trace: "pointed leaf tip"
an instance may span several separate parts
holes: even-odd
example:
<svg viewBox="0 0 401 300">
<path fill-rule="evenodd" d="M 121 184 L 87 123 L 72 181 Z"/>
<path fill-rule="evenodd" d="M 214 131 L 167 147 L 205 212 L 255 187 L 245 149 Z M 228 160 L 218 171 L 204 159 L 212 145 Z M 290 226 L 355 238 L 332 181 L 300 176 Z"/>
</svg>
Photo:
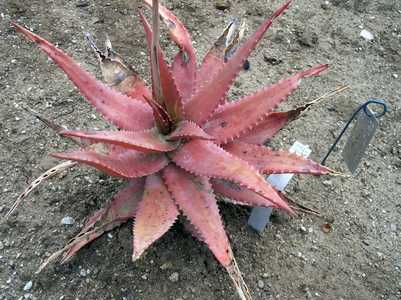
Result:
<svg viewBox="0 0 401 300">
<path fill-rule="evenodd" d="M 221 143 L 227 143 L 239 137 L 246 132 L 248 132 L 266 119 L 270 113 L 298 87 L 302 78 L 319 75 L 323 71 L 327 69 L 328 65 L 318 65 L 281 80 L 274 84 L 265 87 L 252 94 L 243 97 L 237 101 L 228 103 L 217 108 L 213 114 L 204 125 L 203 128 L 207 133 L 213 136 Z"/>
<path fill-rule="evenodd" d="M 133 150 L 129 150 L 122 148 L 118 151 L 111 151 L 107 153 L 99 153 L 90 149 L 84 149 L 75 151 L 60 153 L 52 153 L 51 156 L 62 159 L 71 160 L 94 167 L 99 170 L 113 176 L 127 178 L 134 178 L 146 176 L 157 172 L 166 166 L 169 162 L 165 155 L 157 153 L 153 154 L 146 154 Z"/>
<path fill-rule="evenodd" d="M 133 99 L 112 89 L 95 78 L 68 55 L 60 49 L 46 40 L 35 34 L 22 26 L 21 26 L 12 21 L 12 25 L 29 39 L 37 43 L 38 47 L 48 55 L 65 73 L 90 103 L 108 120 L 120 128 L 128 130 L 142 130 L 152 127 L 153 123 L 153 117 L 151 108 L 141 101 Z"/>
<path fill-rule="evenodd" d="M 224 149 L 230 153 L 246 161 L 260 172 L 264 174 L 281 174 L 285 173 L 300 174 L 309 174 L 320 175 L 329 174 L 333 172 L 332 170 L 309 159 L 288 151 L 282 150 L 273 150 L 265 146 L 249 144 L 241 142 L 236 142 L 225 145 Z"/>
<path fill-rule="evenodd" d="M 261 39 L 266 31 L 270 28 L 275 18 L 283 13 L 289 6 L 290 2 L 287 2 L 274 13 L 270 18 L 266 19 L 246 41 L 242 45 L 233 55 L 214 75 L 212 80 L 210 80 L 196 92 L 192 96 L 185 107 L 185 113 L 188 119 L 193 121 L 200 125 L 206 121 L 224 98 L 239 72 L 240 72 L 245 61 Z"/>
<path fill-rule="evenodd" d="M 100 236 L 107 231 L 119 226 L 134 216 L 138 203 L 142 197 L 144 184 L 144 179 L 131 179 L 126 187 L 120 190 L 110 201 L 106 206 L 94 212 L 90 218 L 86 222 L 82 230 L 69 244 L 63 256 L 62 263 L 66 262 L 73 256 L 83 247 Z"/>
<path fill-rule="evenodd" d="M 108 144 L 112 144 L 126 148 L 135 150 L 146 153 L 159 152 L 166 152 L 174 150 L 177 145 L 166 141 L 158 132 L 155 128 L 152 129 L 138 132 L 130 131 L 81 131 L 65 130 L 61 131 L 61 135 L 78 137 L 93 141 L 94 142 L 99 142 Z"/>
<path fill-rule="evenodd" d="M 154 71 L 152 68 L 152 79 L 154 91 L 154 95 L 157 92 L 155 86 L 157 83 L 156 76 L 159 76 L 161 87 L 161 99 L 157 99 L 159 103 L 164 105 L 170 116 L 173 121 L 181 120 L 183 116 L 183 106 L 182 97 L 179 91 L 177 86 L 177 82 L 174 77 L 171 71 L 169 66 L 166 61 L 165 56 L 159 44 L 156 49 L 157 54 L 158 66 L 158 70 Z M 150 45 L 154 35 L 151 28 L 149 23 L 143 14 L 139 11 L 140 18 L 144 28 L 148 45 Z M 148 51 L 152 53 L 152 48 Z M 151 62 L 152 64 L 152 57 Z"/>
<path fill-rule="evenodd" d="M 171 39 L 175 42 L 180 49 L 179 53 L 177 53 L 173 60 L 172 66 L 172 70 L 179 92 L 185 102 L 190 97 L 193 92 L 196 74 L 196 57 L 194 47 L 193 49 L 191 38 L 189 33 L 181 21 L 168 9 L 162 5 L 159 5 L 159 13 L 168 28 Z M 145 3 L 150 7 L 152 7 L 152 0 L 145 0 Z"/>
</svg>

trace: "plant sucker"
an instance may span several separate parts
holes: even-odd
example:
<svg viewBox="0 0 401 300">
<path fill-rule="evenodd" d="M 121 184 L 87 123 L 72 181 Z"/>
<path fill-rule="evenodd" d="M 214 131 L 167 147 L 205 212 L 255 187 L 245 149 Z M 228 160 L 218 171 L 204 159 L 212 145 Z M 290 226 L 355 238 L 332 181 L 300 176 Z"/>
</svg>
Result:
<svg viewBox="0 0 401 300">
<path fill-rule="evenodd" d="M 134 220 L 133 231 L 133 260 L 137 260 L 151 244 L 165 234 L 181 214 L 190 222 L 193 235 L 205 243 L 218 261 L 227 271 L 241 299 L 251 299 L 250 294 L 237 265 L 220 217 L 216 195 L 221 195 L 233 203 L 251 206 L 274 207 L 295 215 L 294 206 L 290 206 L 283 195 L 277 192 L 265 179 L 265 174 L 280 173 L 331 174 L 335 172 L 310 160 L 285 151 L 277 151 L 264 146 L 282 127 L 299 116 L 310 104 L 285 112 L 274 112 L 275 108 L 299 86 L 301 79 L 317 75 L 327 69 L 328 65 L 318 65 L 281 80 L 235 101 L 228 101 L 227 93 L 246 60 L 276 18 L 283 14 L 292 1 L 287 1 L 269 18 L 262 23 L 243 43 L 239 44 L 243 34 L 243 25 L 238 29 L 231 23 L 205 57 L 202 63 L 198 65 L 190 36 L 187 30 L 174 14 L 156 1 L 145 0 L 146 5 L 153 9 L 153 27 L 140 12 L 146 35 L 151 68 L 152 88 L 148 86 L 113 50 L 108 40 L 104 52 L 99 50 L 89 35 L 86 36 L 100 63 L 105 83 L 96 79 L 64 52 L 46 40 L 17 24 L 11 23 L 16 29 L 38 45 L 66 74 L 83 95 L 106 120 L 116 126 L 119 130 L 101 131 L 80 131 L 61 129 L 56 132 L 78 143 L 78 149 L 50 155 L 68 161 L 46 173 L 18 199 L 18 204 L 32 188 L 51 175 L 78 164 L 89 165 L 110 175 L 127 179 L 128 185 L 117 193 L 105 207 L 95 212 L 88 219 L 81 232 L 61 250 L 47 260 L 42 267 L 62 254 L 62 262 L 68 261 L 83 247 L 104 233 L 130 220 Z M 157 11 L 167 26 L 171 39 L 180 49 L 169 65 L 159 44 Z M 234 45 L 226 39 L 234 40 L 239 45 Z"/>
</svg>

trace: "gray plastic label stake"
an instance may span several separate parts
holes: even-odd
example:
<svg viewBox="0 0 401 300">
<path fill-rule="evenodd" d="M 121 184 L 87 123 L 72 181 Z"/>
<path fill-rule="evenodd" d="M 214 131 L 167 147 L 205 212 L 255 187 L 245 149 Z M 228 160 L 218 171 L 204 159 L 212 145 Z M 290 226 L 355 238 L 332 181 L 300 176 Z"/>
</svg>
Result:
<svg viewBox="0 0 401 300">
<path fill-rule="evenodd" d="M 361 113 L 358 117 L 344 148 L 342 152 L 342 156 L 347 166 L 351 173 L 355 172 L 359 164 L 375 133 L 378 126 L 378 122 L 373 113 L 367 107 L 368 113 Z"/>
<path fill-rule="evenodd" d="M 272 208 L 258 207 L 253 208 L 250 216 L 248 220 L 248 225 L 252 228 L 258 232 L 263 231 L 269 221 L 272 212 Z M 295 174 L 274 174 L 267 177 L 268 182 L 278 190 L 283 191 L 293 176 Z M 312 150 L 307 146 L 297 141 L 291 146 L 289 152 L 296 153 L 305 157 L 309 156 Z"/>
</svg>

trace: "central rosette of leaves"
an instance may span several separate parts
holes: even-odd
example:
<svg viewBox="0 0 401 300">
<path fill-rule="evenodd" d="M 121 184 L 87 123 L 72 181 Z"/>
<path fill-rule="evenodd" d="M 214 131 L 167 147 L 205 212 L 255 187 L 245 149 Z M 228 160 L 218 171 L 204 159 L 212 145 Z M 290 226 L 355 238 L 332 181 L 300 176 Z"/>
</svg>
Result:
<svg viewBox="0 0 401 300">
<path fill-rule="evenodd" d="M 107 206 L 97 211 L 89 218 L 80 234 L 59 253 L 64 253 L 63 261 L 68 260 L 82 247 L 105 232 L 116 227 L 130 219 L 134 219 L 133 234 L 133 260 L 139 258 L 144 251 L 170 228 L 181 213 L 189 220 L 188 229 L 199 239 L 206 243 L 218 261 L 226 268 L 234 282 L 241 297 L 249 299 L 246 286 L 236 265 L 232 251 L 220 217 L 215 193 L 220 194 L 226 200 L 236 204 L 280 208 L 292 214 L 294 209 L 265 179 L 264 174 L 289 173 L 327 174 L 333 171 L 312 161 L 285 151 L 274 151 L 263 144 L 286 124 L 297 117 L 310 104 L 285 112 L 272 111 L 299 85 L 301 78 L 319 75 L 328 65 L 319 65 L 296 74 L 235 101 L 228 101 L 227 93 L 245 61 L 274 20 L 287 9 L 291 1 L 288 1 L 274 13 L 272 17 L 263 22 L 249 38 L 240 44 L 243 28 L 238 29 L 234 23 L 230 24 L 207 54 L 202 63 L 198 65 L 190 36 L 183 24 L 165 7 L 154 6 L 153 31 L 144 16 L 140 14 L 149 47 L 152 81 L 151 90 L 139 77 L 112 49 L 110 42 L 106 42 L 106 52 L 100 51 L 89 37 L 90 42 L 100 62 L 106 84 L 98 81 L 69 56 L 49 42 L 17 24 L 12 25 L 34 42 L 58 64 L 85 97 L 104 117 L 119 129 L 111 131 L 85 131 L 63 130 L 60 134 L 76 141 L 81 146 L 78 150 L 52 154 L 56 157 L 92 166 L 108 174 L 128 179 L 128 186 L 117 193 Z M 179 50 L 172 63 L 168 64 L 158 42 L 158 19 L 158 12 L 166 23 L 172 40 L 178 45 Z M 152 6 L 151 0 L 145 0 L 148 5 Z"/>
</svg>

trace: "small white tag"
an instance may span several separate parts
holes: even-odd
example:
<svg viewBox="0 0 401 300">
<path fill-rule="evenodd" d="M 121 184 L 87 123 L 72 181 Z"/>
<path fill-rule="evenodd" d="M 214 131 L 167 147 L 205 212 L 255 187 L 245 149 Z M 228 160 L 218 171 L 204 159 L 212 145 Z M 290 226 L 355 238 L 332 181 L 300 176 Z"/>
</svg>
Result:
<svg viewBox="0 0 401 300">
<path fill-rule="evenodd" d="M 248 225 L 258 232 L 260 232 L 265 228 L 269 221 L 270 216 L 273 208 L 259 207 L 254 207 L 248 220 Z M 278 190 L 283 191 L 293 176 L 295 174 L 272 174 L 267 178 L 268 182 Z M 308 157 L 312 151 L 308 146 L 297 141 L 290 147 L 289 151 L 305 157 Z"/>
<path fill-rule="evenodd" d="M 274 175 L 270 175 L 267 179 L 277 190 L 282 191 L 283 191 L 290 181 L 294 174 L 272 174 Z M 311 153 L 312 152 L 308 145 L 303 145 L 303 144 L 297 141 L 296 141 L 291 147 L 288 152 L 295 153 L 304 157 L 308 157 Z"/>
</svg>

